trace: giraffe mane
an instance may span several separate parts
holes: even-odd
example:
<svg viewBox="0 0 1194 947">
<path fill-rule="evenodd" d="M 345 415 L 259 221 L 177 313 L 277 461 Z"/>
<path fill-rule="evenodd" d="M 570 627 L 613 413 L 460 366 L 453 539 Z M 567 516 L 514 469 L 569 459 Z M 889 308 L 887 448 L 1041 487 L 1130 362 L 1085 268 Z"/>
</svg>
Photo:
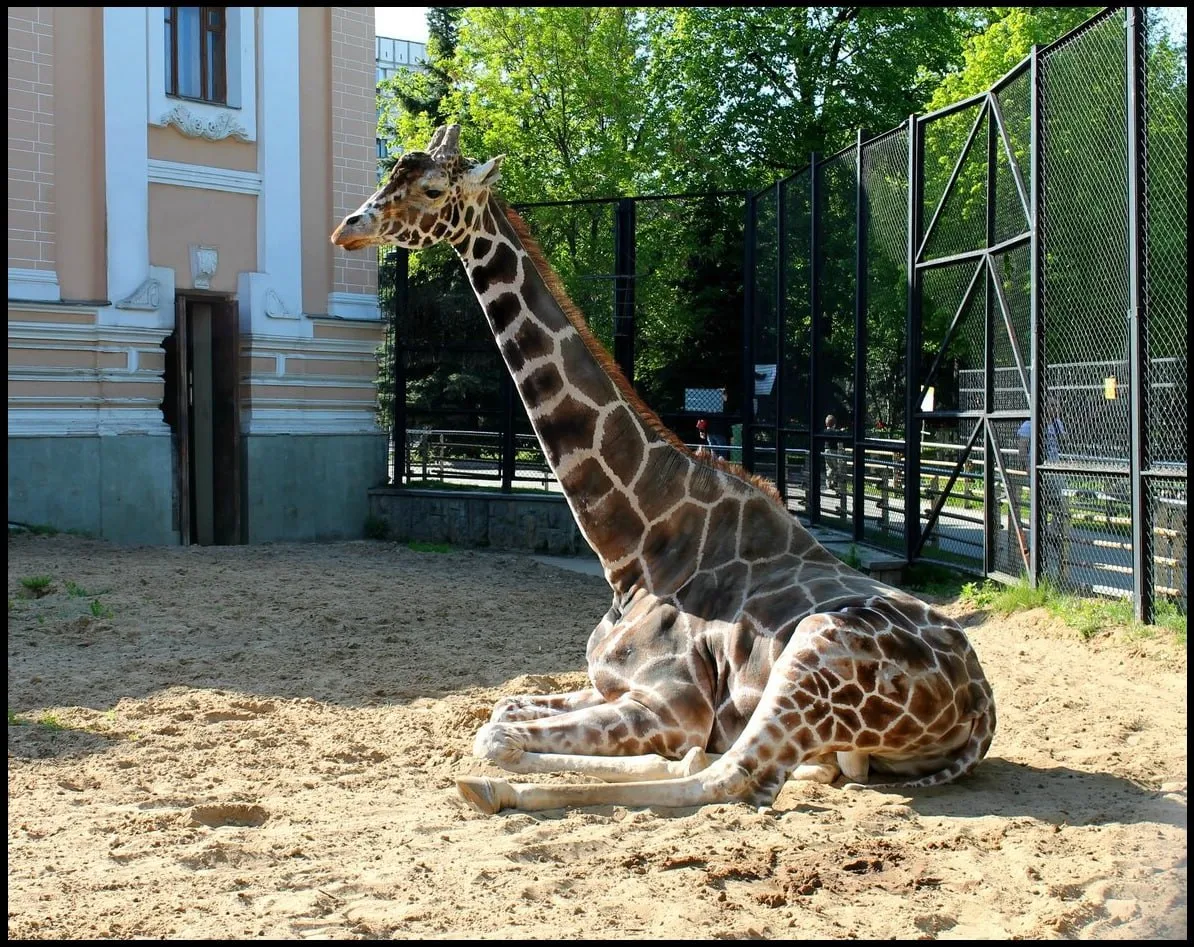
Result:
<svg viewBox="0 0 1194 947">
<path fill-rule="evenodd" d="M 786 509 L 774 483 L 766 478 L 746 471 L 743 467 L 715 455 L 711 457 L 697 456 L 658 416 L 639 396 L 608 352 L 592 332 L 584 316 L 570 298 L 562 282 L 546 258 L 540 246 L 519 214 L 502 199 L 495 198 L 517 235 L 540 276 L 570 322 L 578 333 L 583 343 L 611 379 L 622 396 L 648 427 L 672 446 L 694 458 L 698 464 L 727 473 L 752 485 L 775 503 Z"/>
</svg>

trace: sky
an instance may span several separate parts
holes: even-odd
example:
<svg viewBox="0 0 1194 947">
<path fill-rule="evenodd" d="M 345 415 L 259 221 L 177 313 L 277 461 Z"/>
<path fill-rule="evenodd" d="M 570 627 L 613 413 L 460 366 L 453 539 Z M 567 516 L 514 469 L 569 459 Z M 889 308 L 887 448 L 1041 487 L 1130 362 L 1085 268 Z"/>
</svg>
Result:
<svg viewBox="0 0 1194 947">
<path fill-rule="evenodd" d="M 424 43 L 428 40 L 426 17 L 427 7 L 375 7 L 375 35 L 403 39 Z"/>
</svg>

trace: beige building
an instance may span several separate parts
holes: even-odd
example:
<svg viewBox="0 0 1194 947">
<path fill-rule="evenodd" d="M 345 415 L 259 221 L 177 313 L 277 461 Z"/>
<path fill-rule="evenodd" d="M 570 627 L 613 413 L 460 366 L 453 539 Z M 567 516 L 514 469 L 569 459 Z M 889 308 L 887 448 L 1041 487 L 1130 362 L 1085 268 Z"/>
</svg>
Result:
<svg viewBox="0 0 1194 947">
<path fill-rule="evenodd" d="M 367 510 L 367 489 L 386 479 L 385 437 L 375 420 L 375 349 L 384 335 L 377 302 L 375 257 L 338 251 L 327 240 L 334 225 L 376 188 L 374 8 L 200 7 L 9 8 L 9 10 L 9 104 L 8 437 L 10 521 L 78 530 L 124 543 L 228 543 L 360 535 Z"/>
</svg>

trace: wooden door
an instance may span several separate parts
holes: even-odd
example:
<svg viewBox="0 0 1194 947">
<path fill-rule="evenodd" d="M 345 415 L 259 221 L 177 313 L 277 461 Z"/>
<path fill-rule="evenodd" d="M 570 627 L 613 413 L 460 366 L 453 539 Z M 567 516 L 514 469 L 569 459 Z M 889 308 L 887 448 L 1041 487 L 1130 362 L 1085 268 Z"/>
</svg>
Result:
<svg viewBox="0 0 1194 947">
<path fill-rule="evenodd" d="M 180 295 L 176 299 L 176 320 L 173 364 L 166 369 L 174 373 L 176 383 L 174 411 L 175 417 L 173 442 L 175 449 L 175 485 L 177 521 L 181 545 L 189 545 L 191 541 L 191 482 L 190 413 L 191 389 L 187 300 Z"/>
</svg>

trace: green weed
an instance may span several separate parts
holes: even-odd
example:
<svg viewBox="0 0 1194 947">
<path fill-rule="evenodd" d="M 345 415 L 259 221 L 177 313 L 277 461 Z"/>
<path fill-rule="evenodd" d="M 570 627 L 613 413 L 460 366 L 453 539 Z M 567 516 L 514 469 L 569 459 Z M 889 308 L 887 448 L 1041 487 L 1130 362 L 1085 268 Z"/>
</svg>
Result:
<svg viewBox="0 0 1194 947">
<path fill-rule="evenodd" d="M 93 616 L 100 619 L 105 619 L 113 617 L 113 613 L 111 609 L 103 605 L 98 598 L 92 600 L 90 604 L 90 611 Z"/>
<path fill-rule="evenodd" d="M 962 599 L 977 608 L 987 609 L 1002 615 L 1042 607 L 1051 615 L 1078 631 L 1084 639 L 1089 639 L 1110 628 L 1121 627 L 1128 629 L 1129 636 L 1145 638 L 1155 637 L 1159 629 L 1169 632 L 1179 644 L 1184 646 L 1186 641 L 1186 616 L 1172 603 L 1164 601 L 1158 603 L 1155 625 L 1144 625 L 1135 621 L 1133 606 L 1131 601 L 1081 597 L 1063 593 L 1047 580 L 1041 580 L 1034 589 L 1025 578 L 1016 583 L 1004 586 L 991 581 L 965 584 L 962 590 Z"/>
<path fill-rule="evenodd" d="M 37 721 L 38 725 L 55 732 L 65 731 L 69 728 L 64 724 L 54 715 L 49 713 L 44 713 Z"/>
<path fill-rule="evenodd" d="M 452 551 L 452 545 L 444 543 L 433 543 L 417 541 L 413 541 L 407 544 L 410 549 L 417 552 L 448 553 Z"/>
<path fill-rule="evenodd" d="M 387 538 L 389 534 L 389 523 L 381 517 L 371 513 L 366 516 L 364 524 L 364 533 L 367 538 L 377 540 L 383 540 Z"/>
<path fill-rule="evenodd" d="M 52 591 L 52 578 L 49 576 L 31 576 L 20 579 L 22 585 L 33 597 L 40 598 L 48 594 Z"/>
</svg>

